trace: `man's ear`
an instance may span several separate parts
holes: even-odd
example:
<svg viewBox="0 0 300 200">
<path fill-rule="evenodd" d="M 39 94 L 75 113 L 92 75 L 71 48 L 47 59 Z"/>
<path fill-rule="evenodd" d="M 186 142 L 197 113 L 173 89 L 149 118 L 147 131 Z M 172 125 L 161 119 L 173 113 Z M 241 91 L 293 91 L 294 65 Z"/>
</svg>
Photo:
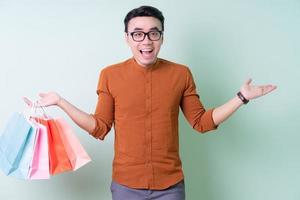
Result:
<svg viewBox="0 0 300 200">
<path fill-rule="evenodd" d="M 128 33 L 125 32 L 124 34 L 124 38 L 127 44 L 128 46 L 129 44 L 129 38 L 130 40 Z"/>
</svg>

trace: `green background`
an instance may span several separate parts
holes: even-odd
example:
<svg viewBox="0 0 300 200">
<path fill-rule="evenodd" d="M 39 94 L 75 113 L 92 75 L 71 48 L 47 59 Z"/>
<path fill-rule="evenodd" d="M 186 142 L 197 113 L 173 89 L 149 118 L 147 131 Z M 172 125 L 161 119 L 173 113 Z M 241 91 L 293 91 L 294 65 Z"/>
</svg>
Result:
<svg viewBox="0 0 300 200">
<path fill-rule="evenodd" d="M 160 57 L 188 65 L 193 73 L 202 102 L 207 108 L 219 106 L 234 97 L 243 82 L 251 76 L 254 84 L 272 83 L 278 86 L 277 90 L 240 108 L 236 113 L 215 131 L 202 135 L 193 130 L 181 114 L 180 119 L 180 150 L 185 176 L 187 200 L 267 200 L 300 200 L 300 168 L 299 103 L 300 29 L 300 0 L 257 0 L 245 1 L 239 0 L 131 1 L 61 0 L 0 0 L 0 83 L 1 97 L 0 128 L 3 129 L 8 118 L 15 111 L 22 111 L 24 107 L 20 97 L 27 96 L 36 100 L 38 92 L 49 91 L 56 91 L 83 110 L 90 113 L 94 111 L 97 98 L 95 91 L 100 70 L 104 67 L 128 58 L 132 55 L 124 40 L 123 19 L 128 11 L 141 5 L 153 5 L 162 10 L 166 18 L 164 43 L 161 50 Z M 45 181 L 22 181 L 0 174 L 0 199 L 61 200 L 69 199 L 78 200 L 111 199 L 110 188 L 114 133 L 113 129 L 103 142 L 94 139 L 72 123 L 62 111 L 54 108 L 48 108 L 48 112 L 54 116 L 64 116 L 74 128 L 82 143 L 92 158 L 92 162 L 75 172 L 62 174 Z"/>
</svg>

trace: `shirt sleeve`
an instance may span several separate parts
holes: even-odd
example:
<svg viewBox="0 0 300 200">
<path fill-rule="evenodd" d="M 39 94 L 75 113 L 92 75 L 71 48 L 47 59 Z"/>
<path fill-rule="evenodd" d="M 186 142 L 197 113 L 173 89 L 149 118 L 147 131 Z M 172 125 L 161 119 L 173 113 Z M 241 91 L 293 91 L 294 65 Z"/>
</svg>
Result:
<svg viewBox="0 0 300 200">
<path fill-rule="evenodd" d="M 102 70 L 100 74 L 97 89 L 98 99 L 95 112 L 96 113 L 90 115 L 95 119 L 96 123 L 95 129 L 91 132 L 90 133 L 92 136 L 98 139 L 104 140 L 105 137 L 110 130 L 114 121 L 114 100 L 109 90 L 109 84 L 107 75 L 105 70 Z"/>
<path fill-rule="evenodd" d="M 205 109 L 201 102 L 196 90 L 196 86 L 194 82 L 193 77 L 189 69 L 190 68 L 186 68 L 186 80 L 185 87 L 180 104 L 183 113 L 185 117 L 190 124 L 193 128 L 194 129 L 202 133 L 212 130 L 217 129 L 218 126 L 215 125 L 212 116 L 213 109 L 205 110 Z"/>
</svg>

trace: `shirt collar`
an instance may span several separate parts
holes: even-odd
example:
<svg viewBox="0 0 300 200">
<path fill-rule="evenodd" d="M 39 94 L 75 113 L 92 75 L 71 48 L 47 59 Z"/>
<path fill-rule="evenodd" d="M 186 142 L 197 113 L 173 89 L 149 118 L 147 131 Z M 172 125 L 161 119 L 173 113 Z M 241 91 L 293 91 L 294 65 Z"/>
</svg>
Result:
<svg viewBox="0 0 300 200">
<path fill-rule="evenodd" d="M 137 62 L 134 58 L 133 56 L 130 60 L 130 61 L 132 64 L 132 66 L 136 69 L 146 72 L 148 71 L 152 71 L 156 68 L 158 67 L 160 60 L 158 57 L 155 63 L 151 65 L 146 67 L 142 66 L 139 64 Z"/>
</svg>

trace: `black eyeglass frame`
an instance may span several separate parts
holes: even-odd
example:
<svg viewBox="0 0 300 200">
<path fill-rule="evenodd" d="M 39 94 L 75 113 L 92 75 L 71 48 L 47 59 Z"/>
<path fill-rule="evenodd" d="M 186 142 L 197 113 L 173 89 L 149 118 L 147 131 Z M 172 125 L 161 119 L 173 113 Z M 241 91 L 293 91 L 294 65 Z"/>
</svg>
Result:
<svg viewBox="0 0 300 200">
<path fill-rule="evenodd" d="M 139 31 L 129 32 L 126 34 L 130 34 L 133 40 L 137 42 L 141 42 L 144 41 L 145 37 L 147 36 L 150 41 L 156 41 L 160 40 L 163 34 L 163 31 L 158 30 L 155 30 L 147 32 Z M 149 34 L 153 32 L 158 32 L 160 34 L 158 39 L 154 40 L 151 39 L 149 35 Z M 140 40 L 135 40 L 133 36 L 135 33 L 143 33 L 144 37 Z"/>
</svg>

